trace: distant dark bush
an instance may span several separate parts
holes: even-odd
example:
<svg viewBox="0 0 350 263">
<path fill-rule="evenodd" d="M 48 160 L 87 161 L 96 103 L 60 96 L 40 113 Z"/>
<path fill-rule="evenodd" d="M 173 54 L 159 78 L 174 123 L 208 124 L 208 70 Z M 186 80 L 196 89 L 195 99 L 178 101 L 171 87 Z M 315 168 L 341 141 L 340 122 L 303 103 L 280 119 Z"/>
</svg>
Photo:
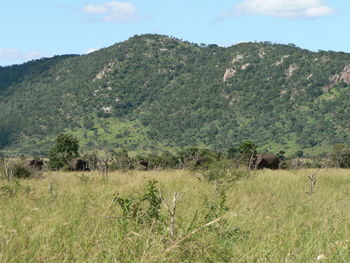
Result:
<svg viewBox="0 0 350 263">
<path fill-rule="evenodd" d="M 123 149 L 119 149 L 114 152 L 114 160 L 111 165 L 111 170 L 122 169 L 133 169 L 135 166 L 135 160 L 129 156 L 127 150 Z"/>
<path fill-rule="evenodd" d="M 9 179 L 26 179 L 30 178 L 39 177 L 42 173 L 42 171 L 36 169 L 29 166 L 25 161 L 26 160 L 14 160 L 8 161 L 7 159 L 6 164 L 6 172 L 4 171 L 3 175 Z M 4 162 L 2 164 L 2 169 L 5 170 L 5 167 Z"/>
<path fill-rule="evenodd" d="M 15 178 L 20 178 L 18 179 L 25 178 L 30 178 L 32 174 L 30 168 L 27 166 L 22 162 L 15 162 L 11 168 L 9 169 L 12 169 L 14 179 Z"/>
<path fill-rule="evenodd" d="M 98 154 L 95 152 L 90 152 L 92 153 L 87 153 L 82 156 L 82 159 L 85 160 L 86 160 L 87 164 L 91 171 L 92 170 L 97 170 L 99 161 Z"/>
<path fill-rule="evenodd" d="M 292 168 L 292 160 L 288 159 L 284 159 L 286 160 L 282 160 L 280 163 L 279 168 L 282 169 L 288 169 Z"/>
</svg>

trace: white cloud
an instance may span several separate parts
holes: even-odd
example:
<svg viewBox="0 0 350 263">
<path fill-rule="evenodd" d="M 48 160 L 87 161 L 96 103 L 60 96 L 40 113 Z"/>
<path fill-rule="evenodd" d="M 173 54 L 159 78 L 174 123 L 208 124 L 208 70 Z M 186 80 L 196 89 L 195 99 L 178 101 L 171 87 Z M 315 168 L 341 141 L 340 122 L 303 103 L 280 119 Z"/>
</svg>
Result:
<svg viewBox="0 0 350 263">
<path fill-rule="evenodd" d="M 25 52 L 17 49 L 0 49 L 0 59 L 9 60 L 27 60 L 36 59 L 42 57 L 42 55 L 40 52 L 34 51 L 29 51 Z"/>
<path fill-rule="evenodd" d="M 314 18 L 327 15 L 334 13 L 334 10 L 328 6 L 321 0 L 244 0 L 236 6 L 236 13 L 241 14 L 264 15 L 290 19 L 297 18 Z"/>
<path fill-rule="evenodd" d="M 86 53 L 87 54 L 93 53 L 94 52 L 98 50 L 98 49 L 93 48 L 89 48 Z"/>
<path fill-rule="evenodd" d="M 96 18 L 106 21 L 112 22 L 129 23 L 137 21 L 140 19 L 137 14 L 135 6 L 131 3 L 125 2 L 119 2 L 114 0 L 114 1 L 107 2 L 102 4 L 88 4 L 83 8 L 83 12 L 87 14 L 92 15 Z"/>
</svg>

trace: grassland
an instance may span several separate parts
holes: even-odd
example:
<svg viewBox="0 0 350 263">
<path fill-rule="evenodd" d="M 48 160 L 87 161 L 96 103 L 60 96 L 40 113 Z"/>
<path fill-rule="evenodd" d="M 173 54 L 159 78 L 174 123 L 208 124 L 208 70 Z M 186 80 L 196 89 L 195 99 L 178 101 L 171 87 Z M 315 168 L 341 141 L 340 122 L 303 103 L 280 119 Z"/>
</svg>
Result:
<svg viewBox="0 0 350 263">
<path fill-rule="evenodd" d="M 11 183 L 0 180 L 0 262 L 304 262 L 317 262 L 317 256 L 324 255 L 323 262 L 350 262 L 350 170 L 324 170 L 318 172 L 316 176 L 317 181 L 312 196 L 305 193 L 310 189 L 308 176 L 316 170 L 278 171 L 257 171 L 248 179 L 241 179 L 228 189 L 225 196 L 217 192 L 218 185 L 206 181 L 188 171 L 136 171 L 111 173 L 108 179 L 102 180 L 97 173 L 47 173 L 40 179 L 23 180 Z M 134 218 L 123 216 L 120 206 L 113 200 L 117 197 L 143 196 L 148 181 L 157 180 L 165 201 L 170 205 L 174 191 L 181 193 L 176 209 L 174 238 L 170 237 L 168 228 L 170 224 L 168 211 L 162 207 L 160 220 L 138 221 Z"/>
</svg>

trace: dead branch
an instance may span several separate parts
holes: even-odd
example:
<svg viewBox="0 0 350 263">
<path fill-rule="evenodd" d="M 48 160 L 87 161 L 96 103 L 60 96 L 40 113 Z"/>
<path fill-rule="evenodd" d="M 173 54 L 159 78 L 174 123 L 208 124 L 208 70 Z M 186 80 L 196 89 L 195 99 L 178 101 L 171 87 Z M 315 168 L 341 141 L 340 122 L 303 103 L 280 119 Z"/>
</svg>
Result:
<svg viewBox="0 0 350 263">
<path fill-rule="evenodd" d="M 4 160 L 4 164 L 5 176 L 6 178 L 9 182 L 12 181 L 13 177 L 13 171 L 10 167 L 10 162 L 5 159 Z"/>
<path fill-rule="evenodd" d="M 310 184 L 309 187 L 310 187 L 308 192 L 306 192 L 306 194 L 311 195 L 312 195 L 313 191 L 314 188 L 316 183 L 316 179 L 315 175 L 322 169 L 320 167 L 316 172 L 311 175 L 308 176 L 309 180 L 310 180 Z"/>
<path fill-rule="evenodd" d="M 175 236 L 175 221 L 176 207 L 177 203 L 180 198 L 180 197 L 179 193 L 175 192 L 174 192 L 173 196 L 172 205 L 171 207 L 168 205 L 167 204 L 163 198 L 161 191 L 159 191 L 160 193 L 160 197 L 164 206 L 168 211 L 170 215 L 171 220 L 170 225 L 170 234 L 171 238 L 174 238 Z"/>
</svg>

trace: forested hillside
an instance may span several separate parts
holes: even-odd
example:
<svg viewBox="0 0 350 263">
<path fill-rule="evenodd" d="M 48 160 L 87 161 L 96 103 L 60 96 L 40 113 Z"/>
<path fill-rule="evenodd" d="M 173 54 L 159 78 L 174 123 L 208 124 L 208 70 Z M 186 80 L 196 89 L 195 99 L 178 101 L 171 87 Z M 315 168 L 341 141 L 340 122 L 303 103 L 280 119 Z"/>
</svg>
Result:
<svg viewBox="0 0 350 263">
<path fill-rule="evenodd" d="M 301 149 L 312 154 L 320 154 L 336 143 L 350 143 L 350 99 L 350 54 L 335 52 L 312 52 L 289 45 L 279 45 L 268 43 L 242 43 L 226 48 L 215 45 L 199 45 L 160 35 L 142 35 L 86 55 L 78 56 L 74 55 L 60 56 L 8 67 L 0 67 L 0 149 L 13 154 L 44 155 L 50 147 L 53 138 L 60 132 L 70 132 L 77 136 L 85 150 L 106 147 L 117 148 L 122 147 L 130 151 L 147 151 L 197 145 L 213 147 L 217 149 L 228 149 L 248 139 L 257 143 L 262 151 L 273 151 L 284 150 L 291 153 Z"/>
</svg>

